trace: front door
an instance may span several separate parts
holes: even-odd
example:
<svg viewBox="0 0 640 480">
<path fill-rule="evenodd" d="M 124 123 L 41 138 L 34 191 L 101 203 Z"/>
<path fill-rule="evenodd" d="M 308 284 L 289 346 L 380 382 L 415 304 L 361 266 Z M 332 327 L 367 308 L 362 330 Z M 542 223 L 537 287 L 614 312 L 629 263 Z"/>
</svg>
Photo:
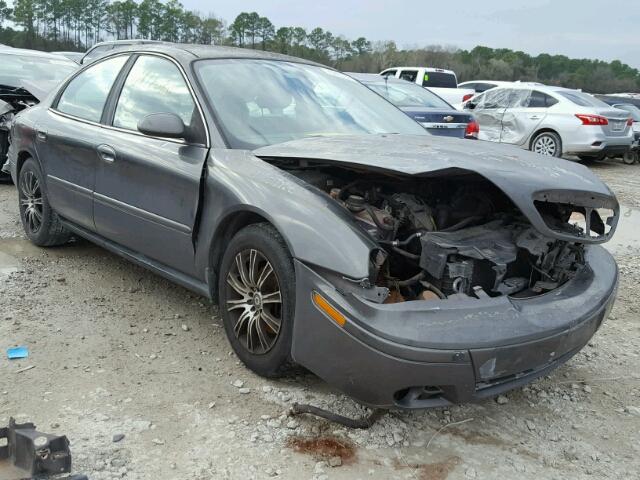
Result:
<svg viewBox="0 0 640 480">
<path fill-rule="evenodd" d="M 135 61 L 112 108 L 110 124 L 102 138 L 103 142 L 98 148 L 101 159 L 97 170 L 94 200 L 94 219 L 99 234 L 132 250 L 187 274 L 194 274 L 194 230 L 199 203 L 202 174 L 208 151 L 202 116 L 181 72 L 173 62 L 161 56 L 141 55 Z M 189 138 L 178 140 L 156 138 L 141 134 L 137 129 L 138 122 L 152 113 L 174 113 L 184 121 Z"/>
<path fill-rule="evenodd" d="M 522 145 L 527 141 L 547 115 L 548 106 L 550 106 L 557 101 L 548 95 L 539 91 L 524 89 L 515 89 L 511 95 L 509 105 L 503 116 L 502 142 L 517 145 Z"/>
<path fill-rule="evenodd" d="M 496 142 L 501 142 L 503 116 L 507 107 L 511 90 L 498 88 L 499 89 L 492 89 L 479 96 L 476 101 L 472 101 L 475 106 L 473 110 L 473 114 L 480 127 L 478 139 Z"/>
</svg>

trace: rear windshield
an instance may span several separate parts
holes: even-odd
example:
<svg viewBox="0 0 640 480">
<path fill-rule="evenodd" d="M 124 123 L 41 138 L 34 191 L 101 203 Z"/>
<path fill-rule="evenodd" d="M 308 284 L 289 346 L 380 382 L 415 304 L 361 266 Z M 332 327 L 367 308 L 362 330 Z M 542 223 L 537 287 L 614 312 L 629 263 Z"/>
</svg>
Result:
<svg viewBox="0 0 640 480">
<path fill-rule="evenodd" d="M 445 101 L 433 93 L 417 85 L 406 82 L 364 82 L 368 87 L 385 98 L 398 107 L 423 107 L 430 108 L 450 109 L 454 108 Z"/>
<path fill-rule="evenodd" d="M 426 71 L 424 75 L 422 85 L 427 87 L 450 88 L 457 88 L 457 79 L 455 75 L 451 73 L 441 72 L 432 72 Z"/>
<path fill-rule="evenodd" d="M 577 105 L 585 107 L 589 107 L 610 108 L 609 105 L 598 99 L 592 96 L 582 92 L 576 91 L 565 91 L 559 90 L 555 92 L 569 100 L 573 103 Z"/>
</svg>

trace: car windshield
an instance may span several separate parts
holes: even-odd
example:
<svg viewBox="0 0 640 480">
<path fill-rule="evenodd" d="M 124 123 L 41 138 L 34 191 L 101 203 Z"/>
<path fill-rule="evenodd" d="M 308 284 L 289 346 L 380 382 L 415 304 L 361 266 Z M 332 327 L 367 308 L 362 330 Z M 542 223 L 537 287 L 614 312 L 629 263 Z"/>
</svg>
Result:
<svg viewBox="0 0 640 480">
<path fill-rule="evenodd" d="M 610 106 L 604 102 L 592 96 L 582 92 L 576 91 L 565 91 L 559 90 L 554 93 L 559 94 L 569 100 L 573 103 L 580 106 L 587 107 L 610 108 Z"/>
<path fill-rule="evenodd" d="M 312 65 L 268 60 L 221 59 L 197 61 L 195 65 L 197 75 L 206 93 L 227 140 L 232 148 L 253 149 L 262 146 L 315 136 L 353 135 L 393 133 L 425 135 L 427 131 L 391 104 L 352 78 L 330 69 Z"/>
<path fill-rule="evenodd" d="M 79 66 L 76 63 L 63 57 L 57 58 L 52 58 L 36 56 L 11 54 L 2 52 L 0 55 L 0 64 L 3 66 L 0 69 L 0 85 L 16 87 L 23 87 L 24 81 L 35 83 L 44 82 L 48 83 L 61 81 Z"/>
<path fill-rule="evenodd" d="M 364 82 L 364 84 L 385 98 L 398 107 L 420 107 L 446 109 L 453 109 L 448 103 L 433 93 L 419 86 L 405 82 L 388 82 L 384 81 Z"/>
<path fill-rule="evenodd" d="M 628 104 L 617 104 L 619 105 L 614 105 L 615 108 L 621 109 L 626 111 L 630 113 L 632 118 L 634 122 L 640 122 L 640 109 L 634 105 Z"/>
</svg>

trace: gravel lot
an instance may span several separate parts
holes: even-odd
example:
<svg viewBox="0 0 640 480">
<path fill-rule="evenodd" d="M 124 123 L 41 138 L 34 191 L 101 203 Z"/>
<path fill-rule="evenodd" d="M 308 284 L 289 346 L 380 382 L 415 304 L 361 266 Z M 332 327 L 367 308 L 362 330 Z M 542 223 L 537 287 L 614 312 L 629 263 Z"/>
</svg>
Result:
<svg viewBox="0 0 640 480">
<path fill-rule="evenodd" d="M 292 401 L 303 401 L 355 416 L 365 410 L 310 374 L 275 382 L 259 378 L 243 367 L 231 352 L 215 308 L 193 294 L 84 241 L 44 251 L 24 241 L 17 215 L 15 187 L 0 184 L 0 348 L 0 426 L 7 425 L 10 416 L 34 422 L 43 431 L 65 433 L 71 440 L 75 471 L 88 474 L 90 479 L 234 479 L 238 478 L 335 479 L 525 479 L 640 478 L 640 327 L 638 322 L 640 267 L 638 245 L 640 213 L 631 207 L 640 207 L 640 167 L 611 162 L 590 165 L 611 187 L 625 206 L 615 252 L 622 273 L 618 299 L 611 315 L 590 344 L 564 367 L 529 386 L 481 404 L 426 411 L 388 413 L 369 431 L 351 431 L 311 417 L 290 418 L 285 415 Z M 14 345 L 28 345 L 31 353 L 27 360 L 7 361 L 4 349 Z"/>
</svg>

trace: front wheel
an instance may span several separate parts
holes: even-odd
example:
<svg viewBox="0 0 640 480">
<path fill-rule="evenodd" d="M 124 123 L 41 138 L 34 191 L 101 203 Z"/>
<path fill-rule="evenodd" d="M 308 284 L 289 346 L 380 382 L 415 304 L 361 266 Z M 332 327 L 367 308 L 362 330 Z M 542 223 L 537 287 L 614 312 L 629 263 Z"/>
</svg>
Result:
<svg viewBox="0 0 640 480">
<path fill-rule="evenodd" d="M 533 140 L 531 144 L 531 151 L 547 156 L 560 157 L 562 154 L 562 146 L 560 136 L 553 132 L 544 132 L 537 135 Z"/>
<path fill-rule="evenodd" d="M 69 240 L 71 235 L 63 226 L 59 217 L 50 205 L 44 186 L 43 175 L 37 162 L 32 159 L 28 159 L 21 168 L 18 177 L 19 212 L 24 231 L 29 240 L 36 245 L 45 247 L 64 244 Z"/>
<path fill-rule="evenodd" d="M 220 270 L 218 291 L 220 311 L 227 336 L 234 351 L 246 366 L 261 376 L 271 377 L 281 376 L 291 364 L 291 351 L 295 304 L 295 275 L 292 258 L 282 238 L 274 227 L 266 223 L 251 225 L 239 231 L 233 238 L 223 256 Z"/>
</svg>

